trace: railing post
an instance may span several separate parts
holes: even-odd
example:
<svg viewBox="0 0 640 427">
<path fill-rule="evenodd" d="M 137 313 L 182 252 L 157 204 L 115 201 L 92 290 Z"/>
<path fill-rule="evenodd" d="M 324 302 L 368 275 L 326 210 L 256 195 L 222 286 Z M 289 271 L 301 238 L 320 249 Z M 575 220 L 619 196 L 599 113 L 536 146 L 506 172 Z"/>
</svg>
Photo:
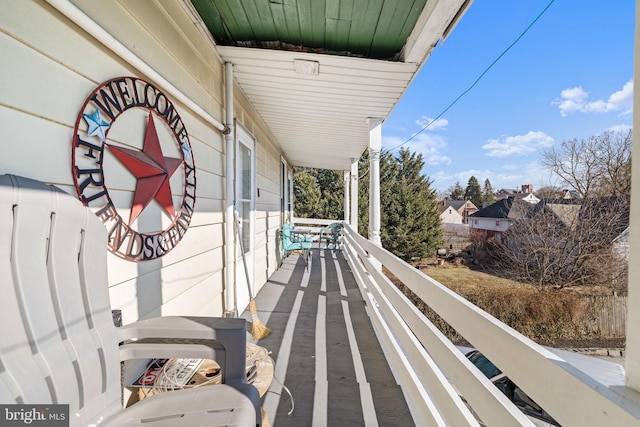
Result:
<svg viewBox="0 0 640 427">
<path fill-rule="evenodd" d="M 225 271 L 225 317 L 236 317 L 238 313 L 236 312 L 235 287 L 235 260 L 234 251 L 235 247 L 234 228 L 234 209 L 233 205 L 235 200 L 234 181 L 234 148 L 235 136 L 234 121 L 233 98 L 233 64 L 227 62 L 225 65 L 225 105 L 226 125 L 229 131 L 225 136 L 225 148 L 226 164 L 225 177 L 226 181 L 225 190 Z"/>
<path fill-rule="evenodd" d="M 343 170 L 344 192 L 344 220 L 346 223 L 350 223 L 350 208 L 349 204 L 350 198 L 349 192 L 350 180 L 350 170 Z"/>
<path fill-rule="evenodd" d="M 351 212 L 350 217 L 351 223 L 350 223 L 355 232 L 358 233 L 358 160 L 360 160 L 356 158 L 351 158 L 351 189 L 350 193 L 351 201 Z"/>
<path fill-rule="evenodd" d="M 630 242 L 630 247 L 628 277 L 628 292 L 626 346 L 627 355 L 625 360 L 626 370 L 626 382 L 628 386 L 640 392 L 640 156 L 632 156 L 630 230 L 629 236 Z M 634 64 L 634 100 L 633 123 L 635 131 L 633 133 L 633 148 L 640 149 L 640 109 L 640 62 L 640 32 L 636 25 L 634 48 L 635 55 Z M 640 22 L 640 7 L 636 7 L 636 23 Z"/>
<path fill-rule="evenodd" d="M 381 145 L 382 135 L 381 131 L 382 125 L 382 119 L 376 118 L 368 118 L 367 122 L 369 126 L 369 149 L 370 171 L 370 186 L 369 209 L 369 240 L 381 247 L 380 228 L 380 165 Z"/>
</svg>

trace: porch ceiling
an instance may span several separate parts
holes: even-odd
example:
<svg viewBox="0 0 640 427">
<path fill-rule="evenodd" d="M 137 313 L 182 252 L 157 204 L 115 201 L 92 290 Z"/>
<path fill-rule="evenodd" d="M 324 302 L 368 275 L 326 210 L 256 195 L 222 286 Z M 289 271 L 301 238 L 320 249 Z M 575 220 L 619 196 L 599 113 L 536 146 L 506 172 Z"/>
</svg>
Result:
<svg viewBox="0 0 640 427">
<path fill-rule="evenodd" d="M 358 158 L 367 147 L 369 140 L 367 118 L 386 119 L 436 44 L 446 36 L 472 0 L 399 0 L 395 1 L 363 0 L 245 0 L 241 2 L 228 0 L 192 0 L 193 5 L 210 32 L 224 61 L 233 63 L 235 80 L 276 138 L 290 162 L 299 166 L 333 169 L 349 169 L 352 158 Z"/>
</svg>

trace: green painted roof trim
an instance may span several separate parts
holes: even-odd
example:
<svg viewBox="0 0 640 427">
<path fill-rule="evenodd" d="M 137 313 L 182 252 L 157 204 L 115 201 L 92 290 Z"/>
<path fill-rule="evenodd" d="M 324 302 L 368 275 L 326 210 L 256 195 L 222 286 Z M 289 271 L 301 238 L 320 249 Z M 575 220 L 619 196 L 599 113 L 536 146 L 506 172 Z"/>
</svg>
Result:
<svg viewBox="0 0 640 427">
<path fill-rule="evenodd" d="M 414 27 L 427 0 L 229 0 L 191 0 L 218 45 L 279 49 L 354 56 L 376 59 L 398 60 L 401 50 Z"/>
</svg>

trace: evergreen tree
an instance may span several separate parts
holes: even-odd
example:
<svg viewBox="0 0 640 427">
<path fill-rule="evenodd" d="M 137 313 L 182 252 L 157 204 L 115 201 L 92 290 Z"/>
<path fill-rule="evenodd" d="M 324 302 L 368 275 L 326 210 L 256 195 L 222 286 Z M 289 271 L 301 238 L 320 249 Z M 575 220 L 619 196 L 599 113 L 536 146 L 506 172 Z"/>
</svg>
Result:
<svg viewBox="0 0 640 427">
<path fill-rule="evenodd" d="M 483 203 L 487 206 L 493 204 L 495 200 L 494 193 L 490 182 L 488 178 L 487 178 L 484 183 L 483 196 Z"/>
<path fill-rule="evenodd" d="M 441 243 L 441 236 L 440 219 L 437 208 L 437 197 L 435 191 L 430 188 L 431 182 L 421 172 L 424 162 L 421 154 L 412 153 L 402 148 L 394 160 L 397 165 L 397 173 L 391 193 L 383 209 L 387 212 L 386 224 L 381 231 L 381 236 L 384 247 L 406 261 L 422 258 L 434 252 Z"/>
<path fill-rule="evenodd" d="M 320 189 L 321 194 L 315 217 L 320 218 L 339 220 L 344 219 L 344 189 L 343 172 L 334 170 L 322 169 L 315 169 L 316 181 Z"/>
<path fill-rule="evenodd" d="M 431 181 L 421 173 L 424 162 L 422 156 L 402 149 L 395 158 L 390 152 L 383 151 L 380 156 L 381 241 L 383 246 L 397 256 L 409 261 L 415 258 L 422 258 L 434 252 L 442 243 L 442 237 L 435 190 L 431 189 Z M 343 215 L 344 189 L 342 172 L 318 169 L 297 169 L 294 183 L 295 205 L 296 216 L 335 219 L 341 219 Z M 366 152 L 359 161 L 358 232 L 364 236 L 369 236 L 369 156 Z"/>
<path fill-rule="evenodd" d="M 294 182 L 295 211 L 295 215 L 302 218 L 310 217 L 315 218 L 333 219 L 338 220 L 344 218 L 344 185 L 342 172 L 333 170 L 305 168 L 296 168 L 296 178 Z"/>
<path fill-rule="evenodd" d="M 421 154 L 411 153 L 403 148 L 395 157 L 388 152 L 382 152 L 380 164 L 381 206 L 381 238 L 383 247 L 406 261 L 416 258 L 422 258 L 434 252 L 442 243 L 439 213 L 437 209 L 437 197 L 435 191 L 430 188 L 431 182 L 421 172 L 424 162 Z M 361 171 L 359 186 L 359 233 L 368 236 L 368 211 L 369 181 L 368 170 L 369 166 L 368 153 L 360 159 L 359 167 Z"/>
<path fill-rule="evenodd" d="M 320 188 L 317 184 L 316 179 L 313 173 L 313 169 L 301 169 L 296 168 L 296 174 L 294 182 L 294 205 L 295 215 L 302 218 L 312 217 L 316 216 L 320 202 L 321 194 Z"/>
<path fill-rule="evenodd" d="M 455 185 L 454 186 L 449 188 L 450 198 L 452 200 L 462 200 L 464 199 L 465 191 L 463 187 L 461 185 L 459 181 L 456 181 Z"/>
<path fill-rule="evenodd" d="M 478 207 L 481 207 L 483 198 L 482 190 L 478 181 L 475 176 L 471 176 L 467 184 L 464 196 L 465 200 L 468 200 Z"/>
<path fill-rule="evenodd" d="M 358 229 L 358 233 L 363 236 L 368 236 L 369 206 L 369 158 L 368 151 L 365 151 L 359 160 L 358 165 Z M 381 174 L 381 187 L 385 181 L 382 178 L 384 170 L 388 163 L 385 158 L 387 153 L 385 151 L 381 156 L 380 164 Z M 381 199 L 384 193 L 381 189 Z"/>
<path fill-rule="evenodd" d="M 358 223 L 358 233 L 368 238 L 369 233 L 368 229 L 369 223 L 369 186 L 370 182 L 369 169 L 369 155 L 367 150 L 359 160 L 359 174 L 358 187 L 359 191 L 358 200 L 358 210 L 359 214 Z M 387 213 L 383 207 L 387 204 L 386 200 L 392 196 L 393 186 L 397 172 L 397 166 L 392 154 L 387 151 L 383 151 L 380 156 L 380 174 L 381 222 L 381 228 L 384 228 L 384 224 L 386 223 Z"/>
</svg>

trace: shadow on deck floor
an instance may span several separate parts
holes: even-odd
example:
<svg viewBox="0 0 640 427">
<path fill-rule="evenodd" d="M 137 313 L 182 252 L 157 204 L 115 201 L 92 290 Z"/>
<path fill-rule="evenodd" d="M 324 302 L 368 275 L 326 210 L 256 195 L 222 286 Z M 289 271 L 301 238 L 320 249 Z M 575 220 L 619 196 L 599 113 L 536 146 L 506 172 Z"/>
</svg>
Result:
<svg viewBox="0 0 640 427">
<path fill-rule="evenodd" d="M 337 426 L 413 426 L 414 423 L 401 390 L 395 381 L 365 310 L 364 302 L 350 269 L 340 250 L 313 249 L 309 270 L 305 270 L 303 259 L 296 254 L 289 255 L 256 297 L 259 319 L 272 330 L 272 334 L 258 343 L 267 348 L 275 362 L 275 380 L 264 398 L 263 407 L 274 427 Z M 296 409 L 289 415 L 291 400 L 278 381 L 285 384 L 293 395 Z M 243 314 L 250 321 L 249 312 Z"/>
</svg>

